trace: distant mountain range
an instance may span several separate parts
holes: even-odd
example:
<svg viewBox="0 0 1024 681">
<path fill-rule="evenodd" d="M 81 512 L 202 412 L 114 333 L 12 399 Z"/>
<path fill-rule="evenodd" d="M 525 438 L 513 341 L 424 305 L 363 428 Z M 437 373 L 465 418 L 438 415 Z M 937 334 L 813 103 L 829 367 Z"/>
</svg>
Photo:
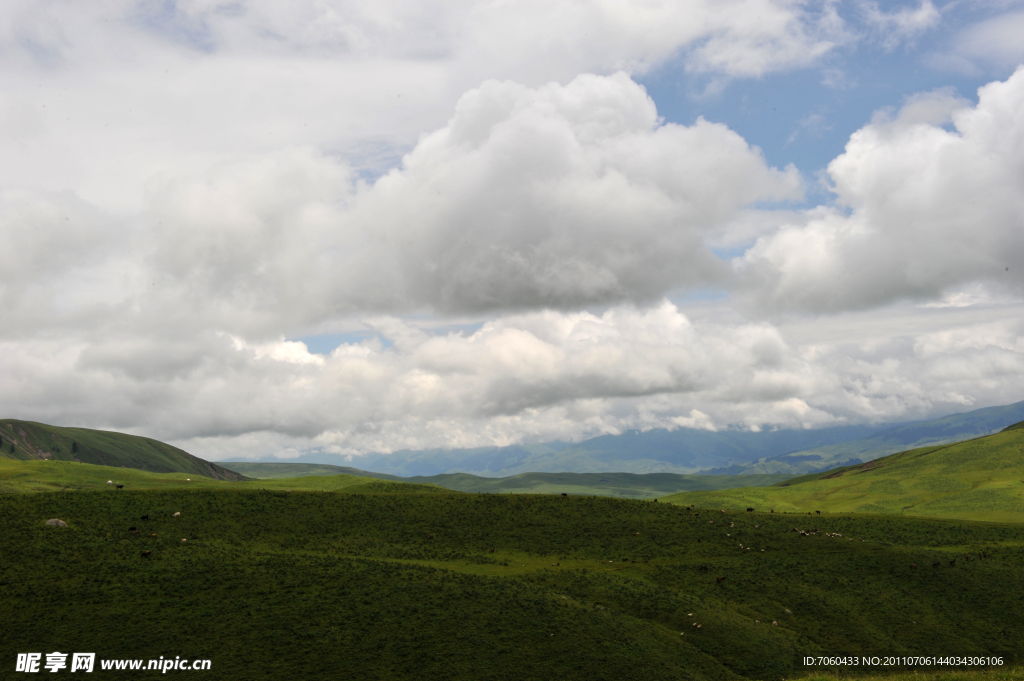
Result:
<svg viewBox="0 0 1024 681">
<path fill-rule="evenodd" d="M 1024 401 L 1013 404 L 981 409 L 928 421 L 896 424 L 849 426 L 804 430 L 764 430 L 757 432 L 734 429 L 715 431 L 689 429 L 638 431 L 597 437 L 578 443 L 553 442 L 540 444 L 462 449 L 403 450 L 389 454 L 374 454 L 358 457 L 348 462 L 359 469 L 408 478 L 453 473 L 467 473 L 482 477 L 503 478 L 530 472 L 603 473 L 607 472 L 729 475 L 748 474 L 799 475 L 843 465 L 851 465 L 915 447 L 959 441 L 996 432 L 1024 419 Z M 304 456 L 292 461 L 308 463 L 340 463 L 336 455 L 322 454 Z M 259 461 L 273 462 L 271 457 Z"/>
<path fill-rule="evenodd" d="M 780 479 L 860 463 L 913 448 L 954 442 L 987 435 L 1024 420 L 1024 401 L 1009 405 L 991 407 L 924 422 L 870 426 L 849 426 L 808 430 L 714 431 L 688 429 L 640 431 L 597 437 L 578 443 L 557 442 L 531 445 L 452 450 L 425 450 L 366 455 L 352 460 L 353 467 L 325 466 L 323 475 L 343 473 L 436 484 L 465 491 L 555 491 L 547 487 L 571 484 L 590 493 L 629 496 L 654 496 L 677 490 L 719 489 L 725 486 L 772 484 Z M 0 458 L 65 460 L 159 472 L 184 472 L 224 480 L 246 479 L 246 464 L 274 462 L 275 466 L 287 466 L 276 459 L 212 463 L 158 440 L 108 431 L 52 426 L 34 422 L 9 419 L 0 421 Z M 339 464 L 336 455 L 304 456 L 292 463 Z M 603 474 L 593 479 L 523 475 L 560 473 Z M 723 476 L 721 481 L 694 482 L 693 475 Z M 724 476 L 767 476 L 728 483 Z M 613 481 L 611 473 L 632 474 Z M 675 474 L 661 478 L 648 474 Z M 470 474 L 458 479 L 452 474 Z"/>
<path fill-rule="evenodd" d="M 631 498 L 645 498 L 658 497 L 685 491 L 710 491 L 738 487 L 770 486 L 791 479 L 791 475 L 683 475 L 668 473 L 634 474 L 630 473 L 557 473 L 531 472 L 503 478 L 483 477 L 462 473 L 404 477 L 324 464 L 251 462 L 237 462 L 228 464 L 234 470 L 251 478 L 266 480 L 285 479 L 314 476 L 353 475 L 410 483 L 430 484 L 461 492 L 484 493 L 515 493 L 592 495 Z"/>
<path fill-rule="evenodd" d="M 45 460 L 72 461 L 107 466 L 136 469 L 159 473 L 181 472 L 223 480 L 246 480 L 244 476 L 217 464 L 203 460 L 171 445 L 149 438 L 114 432 L 72 427 L 68 428 L 27 421 L 9 419 L 0 421 L 0 458 L 20 460 Z"/>
<path fill-rule="evenodd" d="M 864 463 L 797 477 L 772 486 L 744 487 L 721 490 L 703 490 L 663 497 L 658 501 L 703 507 L 739 510 L 750 508 L 780 512 L 817 513 L 868 513 L 966 519 L 1020 523 L 1024 517 L 1024 421 L 994 434 L 950 444 L 928 446 L 905 450 Z"/>
</svg>

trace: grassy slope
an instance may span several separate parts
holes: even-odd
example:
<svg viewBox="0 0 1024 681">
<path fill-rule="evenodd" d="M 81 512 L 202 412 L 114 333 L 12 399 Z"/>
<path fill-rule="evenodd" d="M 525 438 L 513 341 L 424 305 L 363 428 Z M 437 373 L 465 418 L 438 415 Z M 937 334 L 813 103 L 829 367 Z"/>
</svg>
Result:
<svg viewBox="0 0 1024 681">
<path fill-rule="evenodd" d="M 243 479 L 239 474 L 194 456 L 180 449 L 154 439 L 120 433 L 80 428 L 66 428 L 33 422 L 7 419 L 0 421 L 0 437 L 3 441 L 0 451 L 0 459 L 76 461 L 105 466 L 130 468 L 162 473 L 179 472 L 226 480 Z"/>
<path fill-rule="evenodd" d="M 500 679 L 788 679 L 803 672 L 796 661 L 805 654 L 947 655 L 1024 653 L 1023 526 L 897 518 L 833 516 L 813 519 L 822 534 L 806 537 L 792 531 L 793 516 L 688 511 L 669 504 L 603 498 L 441 493 L 291 493 L 248 490 L 233 492 L 210 489 L 5 495 L 0 502 L 0 601 L 6 605 L 0 624 L 0 660 L 25 651 L 96 651 L 101 658 L 175 656 L 212 659 L 214 667 L 203 678 Z M 67 530 L 43 525 L 52 516 L 68 521 Z"/>
<path fill-rule="evenodd" d="M 221 463 L 228 468 L 253 479 L 267 479 L 301 477 L 313 476 L 352 475 L 399 481 L 405 481 L 404 477 L 371 472 L 356 468 L 326 464 L 306 463 L 296 463 L 242 462 L 230 461 Z"/>
<path fill-rule="evenodd" d="M 916 449 L 876 460 L 867 464 L 793 479 L 787 485 L 764 488 L 744 488 L 714 492 L 700 492 L 674 495 L 665 499 L 673 503 L 726 508 L 773 508 L 779 511 L 799 511 L 886 513 L 929 517 L 1024 522 L 1024 428 L 1012 427 L 1000 433 L 957 444 Z"/>
<path fill-rule="evenodd" d="M 281 463 L 248 463 L 228 462 L 227 466 L 249 477 L 260 479 L 272 479 L 281 477 L 318 476 L 337 474 L 361 475 L 391 480 L 438 485 L 449 489 L 466 492 L 510 493 L 562 493 L 643 498 L 657 497 L 685 490 L 710 490 L 744 486 L 772 485 L 790 479 L 789 475 L 712 476 L 663 473 L 645 474 L 619 473 L 526 473 L 504 478 L 490 478 L 461 473 L 426 476 L 400 477 L 323 464 Z"/>
<path fill-rule="evenodd" d="M 406 491 L 448 493 L 448 490 L 434 486 L 395 482 L 360 476 L 342 475 L 264 480 L 227 481 L 195 476 L 185 473 L 158 473 L 126 468 L 113 469 L 109 467 L 65 461 L 19 461 L 0 459 L 0 494 L 65 491 L 104 491 L 114 494 L 129 491 L 183 489 L 239 490 L 352 491 Z M 124 485 L 124 491 L 106 484 L 108 480 Z"/>
<path fill-rule="evenodd" d="M 911 449 L 963 441 L 991 434 L 1004 429 L 1007 423 L 1012 423 L 1024 417 L 1024 401 L 1008 405 L 985 408 L 962 414 L 955 414 L 931 421 L 907 424 L 888 429 L 868 438 L 801 451 L 766 460 L 749 467 L 749 473 L 790 473 L 794 475 L 808 471 L 819 471 L 826 467 L 832 468 L 852 459 L 863 462 Z"/>
</svg>

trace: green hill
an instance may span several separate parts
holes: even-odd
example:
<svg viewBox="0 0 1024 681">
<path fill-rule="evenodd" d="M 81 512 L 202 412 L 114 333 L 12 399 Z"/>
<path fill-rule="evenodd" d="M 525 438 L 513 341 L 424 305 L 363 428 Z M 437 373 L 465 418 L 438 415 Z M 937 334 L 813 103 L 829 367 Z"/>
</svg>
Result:
<svg viewBox="0 0 1024 681">
<path fill-rule="evenodd" d="M 672 495 L 664 500 L 672 503 L 735 509 L 749 507 L 788 512 L 841 512 L 880 513 L 945 518 L 1024 522 L 1024 425 L 1024 421 L 995 434 L 959 443 L 913 449 L 861 464 L 795 478 L 772 487 L 751 487 L 709 492 L 697 492 Z"/>
<path fill-rule="evenodd" d="M 669 504 L 598 497 L 361 491 L 342 493 L 263 491 L 247 487 L 275 481 L 235 483 L 207 480 L 211 488 L 0 495 L 0 603 L 0 658 L 12 665 L 17 652 L 95 651 L 98 670 L 109 659 L 210 659 L 204 679 L 552 679 L 778 681 L 820 671 L 802 665 L 806 656 L 999 656 L 1009 664 L 1024 657 L 1023 525 L 839 515 L 800 519 L 777 514 L 688 510 Z M 916 663 L 842 668 L 844 675 L 944 671 L 946 667 Z M 364 485 L 409 490 L 416 486 L 360 477 Z M 85 469 L 86 463 L 22 462 L 37 465 Z M 67 528 L 45 526 L 51 517 L 65 520 Z M 138 674 L 105 672 L 117 679 Z"/>
<path fill-rule="evenodd" d="M 41 460 L 72 461 L 112 467 L 121 467 L 161 473 L 179 472 L 223 480 L 244 480 L 244 476 L 213 463 L 205 461 L 171 445 L 149 438 L 108 431 L 53 426 L 34 422 L 8 419 L 0 421 L 0 458 L 20 460 Z"/>
<path fill-rule="evenodd" d="M 768 486 L 790 479 L 792 475 L 749 475 L 729 476 L 685 475 L 666 473 L 641 474 L 625 473 L 526 473 L 503 478 L 482 477 L 464 473 L 403 477 L 323 464 L 224 462 L 234 470 L 252 478 L 271 479 L 283 477 L 322 476 L 342 474 L 372 477 L 389 480 L 438 485 L 452 490 L 468 492 L 505 493 L 583 494 L 632 498 L 653 498 L 684 491 L 725 489 L 740 486 Z"/>
</svg>

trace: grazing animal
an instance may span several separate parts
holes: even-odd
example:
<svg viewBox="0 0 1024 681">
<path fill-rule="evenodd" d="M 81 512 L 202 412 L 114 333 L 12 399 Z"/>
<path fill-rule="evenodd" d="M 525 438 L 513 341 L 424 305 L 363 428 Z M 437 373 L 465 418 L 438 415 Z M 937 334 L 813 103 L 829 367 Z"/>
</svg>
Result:
<svg viewBox="0 0 1024 681">
<path fill-rule="evenodd" d="M 964 557 L 965 561 L 969 561 L 970 559 L 969 555 L 965 553 L 963 557 Z"/>
<path fill-rule="evenodd" d="M 703 565 L 699 567 L 699 571 L 706 572 L 709 570 L 708 566 L 704 565 Z"/>
<path fill-rule="evenodd" d="M 950 559 L 950 566 L 955 566 L 956 562 L 956 559 L 952 559 L 951 561 Z"/>
<path fill-rule="evenodd" d="M 151 538 L 156 538 L 156 533 L 152 533 L 153 534 L 149 535 L 150 537 Z"/>
<path fill-rule="evenodd" d="M 147 515 L 143 515 L 140 519 L 144 521 L 145 521 L 149 520 L 149 516 Z"/>
<path fill-rule="evenodd" d="M 770 513 L 774 513 L 774 509 L 770 509 Z"/>
<path fill-rule="evenodd" d="M 820 515 L 822 513 L 820 512 L 822 511 L 818 510 L 817 509 L 816 514 Z"/>
<path fill-rule="evenodd" d="M 776 626 L 776 627 L 778 626 L 777 621 L 773 621 L 772 624 L 772 626 Z"/>
<path fill-rule="evenodd" d="M 116 484 L 116 489 L 121 490 L 119 489 L 123 489 L 124 485 L 125 484 L 118 484 L 117 486 Z"/>
<path fill-rule="evenodd" d="M 721 576 L 716 578 L 716 583 L 720 583 L 724 582 L 726 578 L 725 576 Z"/>
<path fill-rule="evenodd" d="M 492 546 L 492 548 L 489 548 L 488 552 L 490 553 L 494 553 L 494 549 L 495 550 Z"/>
<path fill-rule="evenodd" d="M 562 494 L 561 492 L 561 496 L 563 497 L 567 497 L 568 495 L 568 494 L 563 492 Z"/>
<path fill-rule="evenodd" d="M 937 568 L 940 567 L 941 562 L 937 561 L 933 563 L 933 568 Z"/>
<path fill-rule="evenodd" d="M 128 531 L 133 532 L 137 531 L 137 527 L 133 526 L 129 528 L 128 527 Z"/>
<path fill-rule="evenodd" d="M 187 539 L 183 538 L 182 537 L 181 543 L 186 543 L 187 541 Z"/>
<path fill-rule="evenodd" d="M 910 564 L 910 567 L 913 569 L 915 569 L 919 566 L 916 564 Z"/>
<path fill-rule="evenodd" d="M 152 551 L 142 551 L 141 553 L 141 557 L 144 558 L 150 558 Z"/>
<path fill-rule="evenodd" d="M 180 517 L 181 513 L 180 512 L 176 512 L 171 516 L 174 517 Z"/>
<path fill-rule="evenodd" d="M 113 484 L 113 482 L 112 480 L 108 480 L 108 482 L 106 484 L 109 486 Z"/>
<path fill-rule="evenodd" d="M 428 534 L 427 537 L 429 539 L 434 539 L 434 535 L 432 534 Z"/>
<path fill-rule="evenodd" d="M 755 508 L 749 507 L 745 510 L 748 512 L 753 512 Z"/>
</svg>

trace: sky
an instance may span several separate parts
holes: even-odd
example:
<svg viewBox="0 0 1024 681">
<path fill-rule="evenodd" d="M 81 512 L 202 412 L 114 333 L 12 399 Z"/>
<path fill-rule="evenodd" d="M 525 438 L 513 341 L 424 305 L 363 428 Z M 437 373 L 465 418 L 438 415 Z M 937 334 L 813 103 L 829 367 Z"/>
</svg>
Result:
<svg viewBox="0 0 1024 681">
<path fill-rule="evenodd" d="M 336 454 L 341 464 L 369 452 L 543 442 L 658 428 L 808 428 L 921 419 L 1024 399 L 1024 1 L 901 2 L 764 0 L 460 0 L 250 0 L 9 0 L 0 5 L 0 415 L 61 425 L 109 429 L 157 437 L 211 460 Z"/>
</svg>

